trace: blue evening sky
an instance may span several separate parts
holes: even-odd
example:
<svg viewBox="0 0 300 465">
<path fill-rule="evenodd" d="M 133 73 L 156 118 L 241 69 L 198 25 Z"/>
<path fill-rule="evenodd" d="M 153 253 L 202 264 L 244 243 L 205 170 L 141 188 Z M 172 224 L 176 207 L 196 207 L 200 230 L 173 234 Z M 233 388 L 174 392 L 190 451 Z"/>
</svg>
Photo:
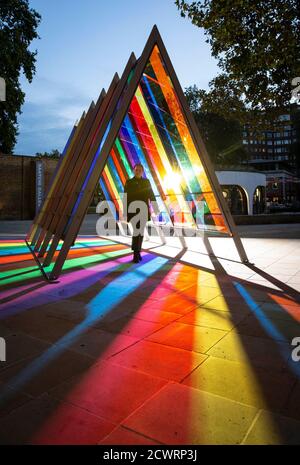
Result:
<svg viewBox="0 0 300 465">
<path fill-rule="evenodd" d="M 89 105 L 92 99 L 96 100 L 102 88 L 107 88 L 113 75 L 116 71 L 121 74 L 131 52 L 139 56 L 154 24 L 157 24 L 179 79 L 183 88 L 195 84 L 204 89 L 208 88 L 208 83 L 218 72 L 216 61 L 211 56 L 209 45 L 205 41 L 203 31 L 192 25 L 188 19 L 181 18 L 179 11 L 172 0 L 30 0 L 30 6 L 38 11 L 43 17 L 38 30 L 40 39 L 33 42 L 31 48 L 38 51 L 36 67 L 37 71 L 31 84 L 22 78 L 22 85 L 26 95 L 22 113 L 19 117 L 19 136 L 14 153 L 31 155 L 54 149 L 62 150 L 72 127 L 75 121 Z"/>
</svg>

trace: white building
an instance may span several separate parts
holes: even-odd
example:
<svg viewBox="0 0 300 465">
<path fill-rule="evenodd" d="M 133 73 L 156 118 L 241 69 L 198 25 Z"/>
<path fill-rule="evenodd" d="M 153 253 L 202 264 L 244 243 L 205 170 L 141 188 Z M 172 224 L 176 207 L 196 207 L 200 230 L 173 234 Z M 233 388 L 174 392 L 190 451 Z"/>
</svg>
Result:
<svg viewBox="0 0 300 465">
<path fill-rule="evenodd" d="M 264 173 L 256 171 L 248 171 L 240 169 L 225 169 L 221 170 L 216 170 L 216 174 L 224 195 L 228 202 L 232 214 L 247 214 L 252 215 L 256 213 L 263 213 L 266 205 L 265 195 L 266 189 L 266 176 Z"/>
</svg>

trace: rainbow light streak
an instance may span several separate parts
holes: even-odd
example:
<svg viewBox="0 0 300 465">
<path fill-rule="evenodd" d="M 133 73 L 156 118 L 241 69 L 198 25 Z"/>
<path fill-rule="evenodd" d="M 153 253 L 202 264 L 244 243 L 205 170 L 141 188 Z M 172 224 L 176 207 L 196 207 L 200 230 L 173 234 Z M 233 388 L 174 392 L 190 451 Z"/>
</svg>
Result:
<svg viewBox="0 0 300 465">
<path fill-rule="evenodd" d="M 0 247 L 0 265 L 1 263 L 1 256 L 11 256 L 21 254 L 29 254 L 28 246 L 24 246 L 24 242 L 22 240 L 21 243 L 13 243 L 9 245 L 5 245 L 1 244 Z M 78 240 L 72 248 L 71 250 L 88 247 L 97 247 L 116 244 L 112 241 L 108 240 L 102 240 L 86 241 Z M 56 249 L 59 250 L 62 245 L 61 241 Z"/>
<path fill-rule="evenodd" d="M 73 258 L 67 259 L 64 266 L 64 270 L 70 270 L 74 268 L 79 267 L 90 266 L 101 261 L 120 256 L 130 253 L 130 249 L 126 248 L 117 248 L 115 243 L 114 247 L 118 249 L 105 252 L 99 251 L 99 253 L 95 253 L 92 255 L 88 255 L 83 257 Z M 40 270 L 35 266 L 28 267 L 9 270 L 0 273 L 0 286 L 3 286 L 14 283 L 22 282 L 39 277 L 40 277 Z M 48 265 L 50 266 L 44 268 L 46 273 L 50 272 L 52 268 L 52 265 Z"/>
<path fill-rule="evenodd" d="M 149 277 L 155 273 L 168 262 L 168 259 L 161 257 L 151 258 L 150 256 L 147 261 L 137 267 L 133 266 L 133 270 L 123 274 L 104 287 L 104 289 L 87 305 L 88 311 L 86 319 L 59 340 L 48 350 L 38 357 L 10 381 L 16 389 L 21 389 L 24 385 L 41 371 L 48 364 L 65 351 L 67 347 L 74 343 L 76 339 L 112 310 L 118 304 L 119 304 L 146 281 Z M 11 389 L 7 386 L 2 389 L 0 397 L 2 401 L 7 399 L 11 393 Z M 108 273 L 112 270 L 108 270 L 107 275 Z"/>
<path fill-rule="evenodd" d="M 131 264 L 131 258 L 121 253 L 112 260 L 91 264 L 93 273 L 91 273 L 91 267 L 82 268 L 62 275 L 58 283 L 53 288 L 49 289 L 49 285 L 45 282 L 38 286 L 38 292 L 35 292 L 36 287 L 36 283 L 29 283 L 18 285 L 18 287 L 9 287 L 1 291 L 2 303 L 0 303 L 1 319 L 16 313 L 22 312 L 33 307 L 61 300 L 63 295 L 63 299 L 71 297 L 85 291 L 90 286 L 96 283 L 108 274 L 116 270 L 121 271 L 125 271 Z"/>
<path fill-rule="evenodd" d="M 245 301 L 258 320 L 260 324 L 266 332 L 266 333 L 270 335 L 275 342 L 277 342 L 278 350 L 284 359 L 288 361 L 289 366 L 292 371 L 300 378 L 300 368 L 299 364 L 292 361 L 290 357 L 291 353 L 290 345 L 290 341 L 277 329 L 275 325 L 260 308 L 247 291 L 240 283 L 234 282 L 234 286 Z M 288 345 L 279 343 L 279 341 L 285 341 Z"/>
</svg>

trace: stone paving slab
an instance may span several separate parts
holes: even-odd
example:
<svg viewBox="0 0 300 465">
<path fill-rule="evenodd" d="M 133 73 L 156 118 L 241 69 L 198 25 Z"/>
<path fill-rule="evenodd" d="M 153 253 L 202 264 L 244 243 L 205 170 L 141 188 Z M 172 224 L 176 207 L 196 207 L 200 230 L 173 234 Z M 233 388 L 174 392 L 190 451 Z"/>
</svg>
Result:
<svg viewBox="0 0 300 465">
<path fill-rule="evenodd" d="M 240 444 L 253 421 L 257 412 L 256 408 L 238 403 L 209 393 L 178 384 L 168 384 L 139 409 L 123 422 L 125 426 L 154 439 L 158 439 L 167 444 Z"/>
<path fill-rule="evenodd" d="M 99 445 L 157 445 L 162 444 L 145 436 L 141 435 L 122 426 L 119 426 L 106 436 L 103 440 L 99 442 Z"/>
<path fill-rule="evenodd" d="M 223 312 L 213 309 L 208 309 L 204 307 L 199 307 L 197 310 L 193 311 L 178 319 L 177 320 L 178 323 L 187 323 L 185 324 L 200 326 L 227 331 L 229 331 L 239 323 L 245 319 L 249 313 L 249 310 L 237 309 L 233 313 L 232 308 L 230 312 Z"/>
<path fill-rule="evenodd" d="M 0 401 L 0 418 L 5 416 L 17 408 L 29 401 L 32 400 L 32 396 L 27 395 L 23 392 L 4 385 L 4 384 L 0 383 L 0 393 L 6 392 L 6 396 L 1 396 Z"/>
<path fill-rule="evenodd" d="M 16 269 L 16 281 L 2 282 L 0 334 L 7 342 L 7 361 L 0 364 L 0 443 L 149 444 L 299 444 L 300 403 L 300 365 L 291 361 L 291 337 L 300 336 L 300 241 L 247 239 L 245 243 L 257 269 L 220 259 L 213 265 L 209 258 L 209 269 L 161 258 L 145 252 L 143 262 L 136 266 L 130 262 L 131 256 L 121 256 L 105 262 L 81 263 L 80 268 L 63 273 L 59 283 L 49 286 L 32 272 L 19 275 L 18 269 L 37 266 L 31 261 L 12 254 L 12 263 L 0 263 L 0 271 Z M 221 255 L 225 248 L 220 241 L 213 239 L 216 251 Z M 152 262 L 156 271 L 144 273 Z M 140 285 L 131 285 L 137 277 L 142 280 Z M 89 258 L 85 250 L 82 257 Z"/>
<path fill-rule="evenodd" d="M 56 346 L 52 347 L 39 356 L 27 358 L 5 369 L 0 372 L 0 382 L 5 383 L 30 395 L 37 396 L 51 389 L 66 380 L 83 371 L 87 370 L 93 363 L 93 359 L 84 355 Z"/>
<path fill-rule="evenodd" d="M 270 373 L 258 368 L 257 370 L 246 363 L 237 362 L 213 357 L 208 357 L 205 361 L 183 380 L 183 384 L 221 396 L 239 402 L 259 408 L 268 408 L 273 411 L 281 411 L 285 406 L 290 396 L 295 383 L 294 377 L 290 375 L 282 376 L 282 373 Z"/>
<path fill-rule="evenodd" d="M 190 325 L 177 322 L 173 322 L 162 329 L 147 337 L 147 340 L 161 344 L 168 345 L 174 347 L 188 350 L 202 353 L 204 354 L 226 335 L 226 331 L 210 328 Z"/>
<path fill-rule="evenodd" d="M 263 338 L 245 335 L 241 335 L 235 331 L 231 331 L 221 340 L 208 350 L 207 354 L 212 356 L 234 361 L 247 362 L 270 371 L 282 371 L 287 364 L 291 352 L 289 343 L 275 342 L 267 338 Z"/>
<path fill-rule="evenodd" d="M 283 444 L 288 445 L 300 445 L 300 421 L 295 420 L 281 415 L 277 415 L 266 411 L 260 411 L 260 412 L 243 443 L 250 445 L 279 445 Z"/>
<path fill-rule="evenodd" d="M 30 357 L 37 357 L 50 348 L 49 344 L 39 339 L 34 338 L 25 334 L 19 332 L 15 332 L 9 336 L 5 338 L 6 344 L 6 361 L 0 364 L 0 373 L 4 372 L 11 367 L 15 366 L 18 363 Z"/>
<path fill-rule="evenodd" d="M 70 350 L 80 354 L 87 355 L 97 361 L 100 360 L 104 360 L 135 344 L 140 340 L 134 337 L 123 334 L 118 334 L 118 337 L 109 332 L 97 329 L 89 329 L 85 332 L 84 332 L 79 335 L 75 335 L 71 342 L 63 339 L 59 345 L 64 345 Z"/>
<path fill-rule="evenodd" d="M 140 320 L 142 319 L 133 318 L 129 316 L 129 317 L 120 318 L 106 324 L 105 323 L 95 324 L 95 327 L 105 328 L 104 329 L 113 333 L 120 333 L 125 334 L 132 337 L 139 338 L 143 338 L 150 335 L 155 332 L 164 327 L 162 324 L 150 321 Z"/>
<path fill-rule="evenodd" d="M 292 417 L 299 420 L 300 422 L 300 384 L 299 379 L 298 377 L 298 381 L 294 386 L 291 394 L 289 397 L 288 401 L 285 406 L 283 410 L 284 415 L 289 416 L 287 417 Z"/>
<path fill-rule="evenodd" d="M 236 331 L 239 333 L 250 336 L 263 337 L 267 337 L 273 340 L 279 341 L 291 343 L 290 342 L 293 338 L 299 336 L 299 323 L 295 320 L 291 318 L 289 319 L 275 319 L 268 317 L 261 317 L 261 313 L 259 311 L 259 319 L 255 316 L 253 314 L 248 316 L 236 325 Z"/>
<path fill-rule="evenodd" d="M 74 327 L 74 323 L 71 322 L 64 319 L 54 319 L 47 315 L 43 312 L 30 310 L 23 313 L 18 314 L 6 319 L 5 323 L 9 328 L 13 328 L 17 331 L 21 331 L 27 335 L 50 343 L 54 343 L 62 338 L 66 333 L 71 332 Z"/>
<path fill-rule="evenodd" d="M 81 377 L 76 377 L 58 386 L 50 392 L 52 396 L 61 400 L 65 400 L 92 413 L 116 424 L 120 423 L 124 419 L 158 391 L 166 384 L 166 380 L 123 367 L 107 362 L 100 362 L 94 366 Z"/>
<path fill-rule="evenodd" d="M 205 360 L 206 356 L 198 353 L 158 344 L 148 341 L 141 341 L 136 344 L 128 348 L 110 359 L 111 362 L 120 365 L 169 380 L 180 381 Z"/>
<path fill-rule="evenodd" d="M 113 423 L 98 417 L 86 411 L 71 404 L 63 402 L 61 403 L 47 395 L 41 397 L 33 400 L 11 412 L 5 419 L 0 420 L 0 444 L 66 444 L 94 444 L 98 442 L 110 432 L 115 426 Z"/>
</svg>

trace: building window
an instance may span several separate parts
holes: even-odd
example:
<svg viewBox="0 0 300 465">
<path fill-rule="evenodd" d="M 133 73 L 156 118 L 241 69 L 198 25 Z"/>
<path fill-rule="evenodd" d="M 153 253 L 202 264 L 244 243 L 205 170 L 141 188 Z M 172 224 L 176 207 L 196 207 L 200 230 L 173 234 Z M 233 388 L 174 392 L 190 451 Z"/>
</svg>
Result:
<svg viewBox="0 0 300 465">
<path fill-rule="evenodd" d="M 278 119 L 280 121 L 290 121 L 290 114 L 286 114 L 284 115 L 280 115 Z"/>
</svg>

